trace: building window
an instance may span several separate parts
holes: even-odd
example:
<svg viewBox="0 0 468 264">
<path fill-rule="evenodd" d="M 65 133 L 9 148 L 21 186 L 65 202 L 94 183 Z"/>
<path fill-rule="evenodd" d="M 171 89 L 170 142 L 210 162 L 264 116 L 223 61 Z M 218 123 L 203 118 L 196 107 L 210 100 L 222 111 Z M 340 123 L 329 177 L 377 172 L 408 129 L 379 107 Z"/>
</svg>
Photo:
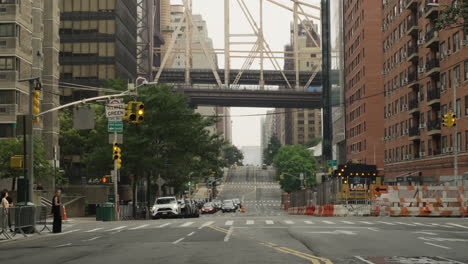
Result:
<svg viewBox="0 0 468 264">
<path fill-rule="evenodd" d="M 446 149 L 447 147 L 447 136 L 443 136 L 442 139 L 442 149 Z M 468 135 L 468 130 L 467 132 L 467 137 Z"/>
<path fill-rule="evenodd" d="M 456 115 L 458 118 L 461 117 L 461 101 L 462 100 L 458 99 L 456 101 L 456 112 L 455 110 Z"/>
<path fill-rule="evenodd" d="M 468 61 L 467 59 L 464 63 L 464 80 L 465 82 L 468 81 Z"/>
<path fill-rule="evenodd" d="M 462 141 L 461 137 L 461 133 L 459 133 L 461 132 L 457 133 L 456 142 L 456 149 L 457 151 L 461 151 L 461 143 L 462 145 L 461 139 Z"/>
<path fill-rule="evenodd" d="M 432 146 L 433 147 L 432 145 L 433 143 L 431 139 L 429 139 L 428 142 L 428 154 L 429 156 L 433 155 L 433 150 Z"/>
<path fill-rule="evenodd" d="M 14 137 L 14 129 L 12 124 L 0 124 L 0 138 Z"/>
<path fill-rule="evenodd" d="M 441 81 L 440 79 L 441 86 L 441 90 L 445 90 L 447 89 L 446 82 L 447 81 L 446 78 L 446 73 L 442 73 L 444 74 L 441 74 Z"/>
<path fill-rule="evenodd" d="M 460 48 L 460 43 L 459 34 L 458 32 L 453 35 L 453 51 L 454 53 L 458 51 Z"/>
<path fill-rule="evenodd" d="M 0 24 L 0 37 L 14 37 L 15 35 L 15 24 Z"/>
<path fill-rule="evenodd" d="M 15 104 L 15 91 L 13 90 L 0 90 L 0 104 Z"/>
<path fill-rule="evenodd" d="M 454 75 L 454 84 L 455 88 L 461 87 L 460 86 L 460 80 L 461 82 L 460 76 L 461 78 L 460 74 L 461 74 L 460 70 L 460 66 L 456 66 L 454 69 L 453 73 Z"/>
<path fill-rule="evenodd" d="M 465 131 L 465 151 L 468 150 L 468 131 Z"/>
<path fill-rule="evenodd" d="M 12 57 L 0 57 L 0 70 L 14 70 L 14 58 Z"/>
<path fill-rule="evenodd" d="M 425 146 L 425 142 L 423 141 L 421 141 L 420 146 L 420 152 L 423 152 L 423 154 L 426 150 Z"/>
</svg>

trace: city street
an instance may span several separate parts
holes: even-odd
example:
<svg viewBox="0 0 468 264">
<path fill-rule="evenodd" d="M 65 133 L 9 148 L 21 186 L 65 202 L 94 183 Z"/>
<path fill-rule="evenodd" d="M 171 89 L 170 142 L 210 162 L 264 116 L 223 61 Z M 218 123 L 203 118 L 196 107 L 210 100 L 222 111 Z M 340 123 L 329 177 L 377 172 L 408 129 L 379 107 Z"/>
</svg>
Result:
<svg viewBox="0 0 468 264">
<path fill-rule="evenodd" d="M 192 263 L 383 263 L 468 263 L 468 219 L 464 218 L 332 217 L 325 218 L 288 215 L 281 209 L 279 201 L 280 190 L 274 181 L 272 171 L 251 167 L 245 167 L 233 172 L 228 177 L 220 194 L 220 199 L 240 198 L 246 206 L 246 212 L 224 213 L 218 212 L 212 215 L 203 215 L 199 218 L 138 221 L 98 222 L 92 220 L 78 219 L 64 225 L 64 233 L 56 235 L 47 233 L 29 238 L 0 243 L 0 261 L 11 263 L 26 263 L 33 259 L 38 263 Z"/>
</svg>

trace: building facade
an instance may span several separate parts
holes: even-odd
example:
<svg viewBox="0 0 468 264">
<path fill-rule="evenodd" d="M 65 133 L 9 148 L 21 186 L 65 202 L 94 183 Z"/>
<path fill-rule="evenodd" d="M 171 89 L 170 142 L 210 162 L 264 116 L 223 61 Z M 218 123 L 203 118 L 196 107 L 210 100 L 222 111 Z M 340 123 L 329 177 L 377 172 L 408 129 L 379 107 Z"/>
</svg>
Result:
<svg viewBox="0 0 468 264">
<path fill-rule="evenodd" d="M 458 154 L 459 177 L 468 171 L 468 94 L 468 37 L 461 27 L 448 28 L 438 31 L 435 26 L 440 10 L 452 1 L 442 1 L 390 0 L 383 2 L 382 12 L 384 61 L 381 67 L 384 74 L 384 136 L 385 147 L 384 156 L 386 181 L 390 183 L 411 184 L 428 184 L 455 183 L 454 170 L 454 153 Z M 453 128 L 442 127 L 441 117 L 448 112 L 455 112 L 457 117 L 457 125 Z"/>
<path fill-rule="evenodd" d="M 136 22 L 137 14 L 136 0 L 60 0 L 61 21 L 60 28 L 60 80 L 64 87 L 70 83 L 98 87 L 102 86 L 105 80 L 122 79 L 126 81 L 135 81 L 137 73 L 136 49 L 137 27 Z M 97 92 L 93 91 L 63 88 L 62 93 L 64 101 L 73 101 L 85 97 L 95 96 Z"/>
<path fill-rule="evenodd" d="M 59 91 L 58 87 L 59 69 L 58 59 L 59 51 L 59 36 L 58 32 L 60 22 L 59 17 L 58 0 L 43 0 L 25 1 L 5 0 L 0 2 L 0 138 L 11 137 L 22 135 L 22 131 L 15 131 L 21 126 L 22 120 L 21 116 L 28 113 L 29 99 L 29 87 L 28 82 L 19 82 L 20 79 L 39 77 L 42 81 L 41 96 L 41 112 L 59 106 Z M 35 135 L 42 135 L 49 159 L 52 160 L 58 147 L 58 133 L 59 129 L 58 118 L 58 113 L 54 112 L 41 117 L 41 122 L 33 125 Z"/>
<path fill-rule="evenodd" d="M 378 168 L 383 169 L 383 133 L 382 128 L 384 123 L 382 106 L 384 101 L 382 91 L 382 74 L 381 69 L 383 52 L 381 47 L 382 39 L 382 26 L 381 13 L 382 3 L 378 1 L 344 1 L 343 11 L 344 15 L 344 35 L 345 93 L 346 145 L 346 159 L 368 164 L 377 165 Z"/>
</svg>

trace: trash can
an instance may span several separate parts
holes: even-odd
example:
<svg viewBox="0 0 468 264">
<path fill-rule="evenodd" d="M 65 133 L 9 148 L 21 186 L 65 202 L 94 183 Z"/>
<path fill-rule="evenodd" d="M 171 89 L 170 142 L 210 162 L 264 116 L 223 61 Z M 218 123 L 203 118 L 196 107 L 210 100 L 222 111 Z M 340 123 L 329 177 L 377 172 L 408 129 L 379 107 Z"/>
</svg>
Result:
<svg viewBox="0 0 468 264">
<path fill-rule="evenodd" d="M 96 221 L 102 221 L 102 208 L 101 206 L 103 205 L 98 205 L 96 208 Z"/>
<path fill-rule="evenodd" d="M 115 207 L 113 203 L 103 203 L 105 204 L 101 204 L 101 211 L 102 221 L 114 221 L 116 220 Z"/>
</svg>

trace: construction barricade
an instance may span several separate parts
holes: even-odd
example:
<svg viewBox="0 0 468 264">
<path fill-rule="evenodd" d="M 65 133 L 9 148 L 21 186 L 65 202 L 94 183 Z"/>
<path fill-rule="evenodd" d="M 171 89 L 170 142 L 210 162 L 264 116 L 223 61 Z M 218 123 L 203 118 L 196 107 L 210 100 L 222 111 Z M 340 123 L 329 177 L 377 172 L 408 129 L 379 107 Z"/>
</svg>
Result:
<svg viewBox="0 0 468 264">
<path fill-rule="evenodd" d="M 389 216 L 432 216 L 437 217 L 460 216 L 468 216 L 468 199 L 463 196 L 464 186 L 390 186 L 389 193 L 375 199 L 372 208 L 373 208 L 372 215 Z"/>
</svg>

